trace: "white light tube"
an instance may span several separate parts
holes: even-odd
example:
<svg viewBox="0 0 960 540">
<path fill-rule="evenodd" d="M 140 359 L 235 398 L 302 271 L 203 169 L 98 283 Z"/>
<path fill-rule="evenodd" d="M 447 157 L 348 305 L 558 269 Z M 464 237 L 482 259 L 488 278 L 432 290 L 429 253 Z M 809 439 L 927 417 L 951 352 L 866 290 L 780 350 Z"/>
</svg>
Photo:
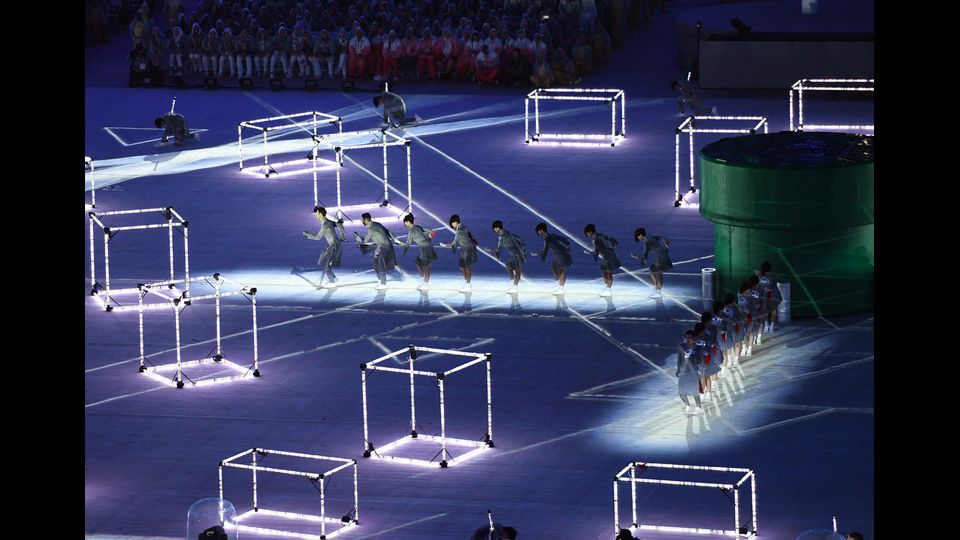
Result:
<svg viewBox="0 0 960 540">
<path fill-rule="evenodd" d="M 767 118 L 764 116 L 731 116 L 709 115 L 703 116 L 694 116 L 693 118 L 698 121 L 701 120 L 719 120 L 752 121 L 763 120 Z"/>
<path fill-rule="evenodd" d="M 234 460 L 245 456 L 255 451 L 255 449 L 249 449 L 223 460 L 222 459 L 222 463 L 228 463 Z M 220 498 L 222 499 L 222 494 Z"/>
<path fill-rule="evenodd" d="M 699 534 L 708 535 L 738 536 L 736 531 L 718 529 L 696 528 L 671 526 L 651 525 L 645 525 L 641 524 L 636 529 L 666 532 L 673 532 Z"/>
<path fill-rule="evenodd" d="M 565 134 L 543 133 L 537 137 L 541 139 L 573 139 L 596 140 L 605 140 L 609 141 L 612 137 L 616 137 L 615 133 L 610 135 L 606 134 Z"/>
<path fill-rule="evenodd" d="M 847 129 L 868 130 L 872 130 L 876 129 L 874 125 L 831 125 L 809 124 L 804 124 L 803 127 L 805 131 L 808 131 L 816 129 Z"/>
<path fill-rule="evenodd" d="M 163 207 L 156 208 L 139 209 L 127 210 L 112 211 L 102 212 L 95 212 L 94 214 L 98 216 L 122 215 L 135 214 L 157 212 L 166 212 L 167 208 Z"/>
<path fill-rule="evenodd" d="M 678 469 L 685 470 L 702 470 L 718 472 L 750 472 L 752 469 L 744 468 L 721 467 L 715 466 L 707 466 L 685 465 L 658 463 L 642 462 L 637 462 L 637 465 L 642 465 L 648 468 Z"/>
<path fill-rule="evenodd" d="M 375 371 L 384 371 L 400 373 L 406 374 L 411 372 L 416 375 L 426 376 L 431 377 L 436 377 L 437 373 L 434 372 L 415 370 L 412 371 L 407 369 L 397 368 L 382 366 L 368 366 L 368 370 Z"/>
<path fill-rule="evenodd" d="M 608 102 L 612 99 L 608 97 L 592 96 L 567 96 L 545 95 L 541 95 L 536 98 L 542 100 L 559 100 L 582 101 L 604 101 Z"/>
<path fill-rule="evenodd" d="M 251 465 L 236 463 L 224 463 L 224 466 L 243 469 L 267 472 L 292 476 L 300 476 L 310 478 L 317 478 L 319 473 L 315 473 L 289 470 L 268 467 L 264 467 L 259 465 Z"/>
<path fill-rule="evenodd" d="M 415 350 L 419 352 L 430 352 L 442 354 L 447 354 L 457 356 L 463 356 L 472 357 L 476 358 L 483 359 L 485 355 L 481 353 L 477 353 L 454 350 L 440 349 L 425 347 L 416 346 Z"/>
<path fill-rule="evenodd" d="M 544 88 L 536 90 L 539 92 L 546 93 L 612 93 L 616 94 L 623 91 L 619 89 L 601 89 L 579 88 Z"/>
<path fill-rule="evenodd" d="M 493 444 L 492 415 L 492 411 L 491 372 L 491 354 L 487 353 L 485 356 L 486 363 L 487 403 L 487 411 L 488 429 L 487 434 L 490 444 Z"/>
</svg>

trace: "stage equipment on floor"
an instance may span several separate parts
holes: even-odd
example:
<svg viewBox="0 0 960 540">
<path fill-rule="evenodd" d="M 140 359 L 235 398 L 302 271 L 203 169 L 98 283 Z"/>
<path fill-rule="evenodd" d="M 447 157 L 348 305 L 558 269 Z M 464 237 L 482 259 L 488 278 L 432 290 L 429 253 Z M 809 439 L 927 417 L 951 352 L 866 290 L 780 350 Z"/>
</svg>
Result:
<svg viewBox="0 0 960 540">
<path fill-rule="evenodd" d="M 827 131 L 838 130 L 858 134 L 874 134 L 874 125 L 826 124 L 804 124 L 803 96 L 805 92 L 815 91 L 874 92 L 875 88 L 874 79 L 800 79 L 792 85 L 789 91 L 789 123 L 791 131 Z M 798 115 L 795 124 L 794 111 L 794 97 L 795 93 L 797 97 L 798 109 Z"/>
<path fill-rule="evenodd" d="M 545 89 L 538 88 L 527 94 L 524 104 L 525 124 L 525 143 L 534 143 L 542 145 L 585 146 L 615 146 L 625 138 L 626 130 L 625 95 L 624 90 L 616 89 L 549 88 Z M 611 120 L 611 129 L 610 134 L 557 133 L 541 133 L 539 106 L 540 100 L 593 101 L 605 102 L 610 106 Z M 534 132 L 529 129 L 529 102 L 534 101 Z M 618 97 L 620 102 L 620 129 L 617 131 L 617 101 Z"/>
<path fill-rule="evenodd" d="M 97 297 L 106 311 L 130 309 L 135 306 L 118 304 L 115 295 L 138 292 L 138 288 L 110 289 L 110 269 L 109 244 L 117 233 L 125 231 L 167 228 L 168 232 L 169 258 L 169 278 L 163 282 L 147 284 L 152 287 L 167 284 L 173 289 L 176 283 L 184 283 L 183 298 L 189 298 L 189 265 L 188 222 L 171 207 L 160 207 L 155 208 L 101 212 L 89 212 L 89 247 L 91 295 Z M 160 214 L 167 223 L 160 223 L 111 227 L 104 223 L 105 217 L 131 214 Z M 104 284 L 96 281 L 96 254 L 94 238 L 94 224 L 100 227 L 103 234 L 104 244 L 103 256 L 104 260 Z M 182 233 L 184 250 L 184 280 L 177 280 L 174 269 L 174 228 Z"/>
<path fill-rule="evenodd" d="M 224 467 L 252 470 L 253 508 L 237 516 L 238 530 L 253 533 L 282 536 L 310 540 L 324 540 L 333 538 L 359 524 L 357 462 L 353 459 L 258 448 L 252 448 L 221 461 L 218 468 L 219 482 L 219 497 L 223 498 L 224 490 L 223 473 Z M 298 513 L 268 509 L 262 506 L 258 496 L 258 474 L 268 473 L 307 478 L 319 493 L 319 515 Z M 327 517 L 327 483 L 334 474 L 349 468 L 353 469 L 353 507 L 349 512 L 341 517 Z M 325 461 L 332 461 L 340 464 L 324 472 L 291 470 L 263 466 L 262 461 L 270 455 Z M 246 525 L 242 523 L 258 516 L 265 516 L 300 522 L 319 523 L 320 534 L 311 534 Z M 252 457 L 250 464 L 234 462 L 248 455 Z M 329 533 L 328 526 L 338 526 Z"/>
<path fill-rule="evenodd" d="M 826 317 L 872 310 L 874 305 L 875 260 L 874 137 L 844 133 L 780 131 L 776 133 L 724 138 L 704 146 L 699 153 L 700 185 L 699 214 L 714 224 L 714 266 L 717 270 L 718 297 L 737 292 L 744 276 L 749 276 L 763 260 L 771 262 L 778 278 L 792 284 L 791 313 L 793 317 Z"/>
<path fill-rule="evenodd" d="M 335 137 L 333 134 L 317 136 L 315 141 L 333 146 L 336 154 L 336 160 L 339 165 L 336 169 L 337 203 L 335 207 L 327 207 L 329 214 L 341 219 L 354 220 L 347 212 L 363 211 L 377 207 L 394 208 L 398 219 L 413 208 L 412 191 L 411 141 L 385 128 L 381 129 L 342 133 Z M 378 198 L 377 202 L 343 206 L 342 201 L 341 174 L 340 169 L 344 163 L 344 156 L 347 151 L 370 148 L 382 148 L 383 178 L 383 195 L 382 200 Z M 406 155 L 407 190 L 407 205 L 403 208 L 393 206 L 389 199 L 388 147 L 400 146 L 404 147 Z M 355 137 L 368 138 L 367 142 L 347 144 L 342 141 Z M 315 189 L 315 205 L 320 204 Z M 316 144 L 313 151 L 316 157 Z"/>
<path fill-rule="evenodd" d="M 456 463 L 460 463 L 493 446 L 492 429 L 491 354 L 439 349 L 410 345 L 409 347 L 389 353 L 372 361 L 361 364 L 364 444 L 364 456 L 410 464 L 445 467 Z M 367 379 L 373 371 L 393 372 L 409 375 L 410 403 L 410 434 L 383 446 L 375 447 L 369 436 L 367 402 Z M 482 440 L 478 441 L 446 437 L 446 430 L 444 380 L 451 375 L 482 362 L 486 364 L 487 430 Z M 439 391 L 440 419 L 441 436 L 426 435 L 417 432 L 414 386 L 415 375 L 436 379 Z M 449 370 L 440 372 L 416 370 L 414 365 L 418 354 L 424 352 L 467 357 L 472 359 Z M 414 441 L 428 441 L 440 444 L 440 449 L 432 459 L 428 460 L 391 456 L 386 453 Z M 405 354 L 408 359 L 408 368 L 398 368 L 378 365 L 387 360 L 397 358 Z M 471 450 L 455 458 L 448 450 L 448 446 L 466 447 Z M 440 462 L 434 461 L 439 457 Z"/>
<path fill-rule="evenodd" d="M 681 133 L 688 133 L 689 149 L 689 193 L 696 193 L 694 153 L 695 155 L 694 133 L 703 133 L 746 134 L 756 134 L 762 127 L 763 133 L 768 133 L 768 120 L 766 116 L 688 116 L 675 130 L 675 194 L 674 207 L 680 206 L 688 203 L 680 192 L 680 153 Z M 751 128 L 699 128 L 698 123 L 703 121 L 723 121 L 750 122 Z"/>
<path fill-rule="evenodd" d="M 264 161 L 258 172 L 266 177 L 278 172 L 269 164 L 268 133 L 276 130 L 296 128 L 312 129 L 311 137 L 315 140 L 318 135 L 318 127 L 336 126 L 338 132 L 342 134 L 342 121 L 340 117 L 320 112 L 311 111 L 306 112 L 239 122 L 238 127 L 238 148 L 240 160 L 240 171 L 244 170 L 243 155 L 243 128 L 258 130 L 262 133 L 263 139 Z M 297 122 L 288 122 L 292 119 L 309 117 L 307 121 Z M 286 122 L 279 124 L 274 124 L 281 120 Z"/>
<path fill-rule="evenodd" d="M 206 385 L 245 378 L 249 376 L 259 377 L 258 344 L 258 333 L 256 303 L 257 288 L 241 284 L 216 273 L 209 276 L 196 277 L 185 281 L 204 282 L 215 290 L 212 294 L 199 295 L 188 298 L 184 295 L 170 296 L 165 289 L 170 284 L 164 283 L 150 285 L 138 284 L 139 297 L 138 310 L 140 361 L 139 371 L 162 383 L 182 388 L 187 384 L 194 386 Z M 221 337 L 221 297 L 243 296 L 251 302 L 252 310 L 252 363 L 245 367 L 230 360 L 224 354 Z M 176 363 L 159 365 L 154 365 L 146 359 L 144 344 L 144 310 L 148 305 L 142 301 L 147 294 L 153 294 L 163 299 L 159 304 L 172 308 L 175 319 L 175 339 Z M 195 302 L 215 299 L 215 313 L 216 329 L 215 346 L 209 353 L 216 353 L 201 360 L 182 361 L 181 326 L 181 312 Z M 183 366 L 214 365 L 226 367 L 239 373 L 236 375 L 198 380 L 194 380 L 183 373 Z M 224 292 L 222 288 L 225 283 L 234 286 L 237 290 Z M 176 370 L 172 378 L 160 374 L 160 372 Z"/>
<path fill-rule="evenodd" d="M 189 508 L 187 515 L 187 540 L 237 540 L 236 510 L 230 501 L 212 497 L 198 500 Z"/>
<path fill-rule="evenodd" d="M 638 462 L 631 462 L 615 475 L 613 488 L 614 500 L 614 534 L 618 534 L 621 528 L 619 510 L 619 483 L 624 482 L 630 483 L 631 492 L 632 532 L 640 530 L 729 536 L 736 538 L 751 539 L 757 537 L 756 486 L 755 472 L 751 469 Z M 678 526 L 656 525 L 643 522 L 637 511 L 637 484 L 644 484 L 662 486 L 696 487 L 722 490 L 726 494 L 732 493 L 734 512 L 734 529 L 701 528 Z M 736 483 L 707 482 L 650 478 L 643 475 L 649 475 L 651 469 L 660 469 L 694 471 L 701 471 L 705 476 L 710 473 L 744 473 Z M 750 483 L 750 500 L 751 518 L 748 524 L 741 524 L 740 503 L 740 489 L 744 487 L 748 479 Z M 681 519 L 690 513 L 679 512 Z M 695 500 L 691 500 L 690 505 L 696 505 Z"/>
</svg>

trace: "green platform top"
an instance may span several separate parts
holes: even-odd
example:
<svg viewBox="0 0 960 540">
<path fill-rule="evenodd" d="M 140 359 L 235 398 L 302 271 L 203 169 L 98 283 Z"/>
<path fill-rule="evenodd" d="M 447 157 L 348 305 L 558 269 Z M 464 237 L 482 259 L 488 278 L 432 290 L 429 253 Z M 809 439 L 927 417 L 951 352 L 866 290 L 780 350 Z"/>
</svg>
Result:
<svg viewBox="0 0 960 540">
<path fill-rule="evenodd" d="M 852 166 L 874 163 L 874 137 L 842 133 L 812 132 L 798 132 L 786 131 L 771 134 L 726 138 L 707 145 L 701 152 L 702 159 L 734 166 L 769 168 L 805 169 Z"/>
<path fill-rule="evenodd" d="M 707 145 L 700 151 L 700 176 L 701 180 L 700 215 L 715 223 L 752 228 L 775 229 L 818 229 L 867 225 L 874 223 L 874 137 L 840 133 L 806 132 L 782 132 L 771 134 L 758 134 L 726 138 Z"/>
</svg>

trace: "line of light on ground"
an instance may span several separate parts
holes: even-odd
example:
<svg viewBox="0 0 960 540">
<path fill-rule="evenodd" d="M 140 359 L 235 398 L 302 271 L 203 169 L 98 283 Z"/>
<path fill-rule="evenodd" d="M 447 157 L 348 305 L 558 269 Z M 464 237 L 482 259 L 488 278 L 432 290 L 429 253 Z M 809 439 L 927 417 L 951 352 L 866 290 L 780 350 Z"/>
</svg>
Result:
<svg viewBox="0 0 960 540">
<path fill-rule="evenodd" d="M 447 513 L 442 513 L 409 522 L 364 536 L 360 536 L 357 540 L 376 537 L 388 533 L 414 525 L 442 517 L 447 515 Z"/>
<path fill-rule="evenodd" d="M 711 254 L 706 256 L 705 256 L 686 260 L 674 262 L 673 263 L 674 266 L 707 259 L 712 258 L 716 255 L 712 254 Z"/>
<path fill-rule="evenodd" d="M 169 386 L 164 385 L 141 391 L 126 394 L 109 398 L 89 404 L 85 404 L 85 408 L 88 408 L 103 404 L 114 401 L 126 398 L 144 394 L 167 388 Z"/>
</svg>

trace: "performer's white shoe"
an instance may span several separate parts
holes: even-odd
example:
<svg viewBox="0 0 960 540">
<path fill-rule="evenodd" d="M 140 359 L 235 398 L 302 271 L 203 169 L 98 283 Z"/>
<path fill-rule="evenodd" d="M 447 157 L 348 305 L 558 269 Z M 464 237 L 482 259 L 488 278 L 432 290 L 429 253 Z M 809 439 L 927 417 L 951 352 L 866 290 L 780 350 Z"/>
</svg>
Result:
<svg viewBox="0 0 960 540">
<path fill-rule="evenodd" d="M 425 282 L 421 282 L 421 283 L 417 288 L 417 290 L 425 292 L 429 290 L 429 285 Z"/>
<path fill-rule="evenodd" d="M 562 286 L 557 286 L 552 292 L 553 295 L 563 295 L 564 293 L 564 287 Z"/>
<path fill-rule="evenodd" d="M 702 414 L 705 412 L 704 411 L 701 407 L 697 406 L 692 409 L 691 414 L 696 415 Z"/>
<path fill-rule="evenodd" d="M 600 294 L 601 297 L 610 297 L 612 296 L 612 292 L 610 287 L 606 287 Z"/>
<path fill-rule="evenodd" d="M 375 286 L 375 290 L 385 290 L 388 288 L 386 283 L 379 283 Z"/>
<path fill-rule="evenodd" d="M 472 288 L 470 283 L 465 283 L 459 290 L 459 292 L 464 293 L 468 293 L 472 291 Z"/>
<path fill-rule="evenodd" d="M 517 294 L 518 292 L 518 287 L 516 284 L 505 290 L 506 295 L 507 294 Z"/>
</svg>

